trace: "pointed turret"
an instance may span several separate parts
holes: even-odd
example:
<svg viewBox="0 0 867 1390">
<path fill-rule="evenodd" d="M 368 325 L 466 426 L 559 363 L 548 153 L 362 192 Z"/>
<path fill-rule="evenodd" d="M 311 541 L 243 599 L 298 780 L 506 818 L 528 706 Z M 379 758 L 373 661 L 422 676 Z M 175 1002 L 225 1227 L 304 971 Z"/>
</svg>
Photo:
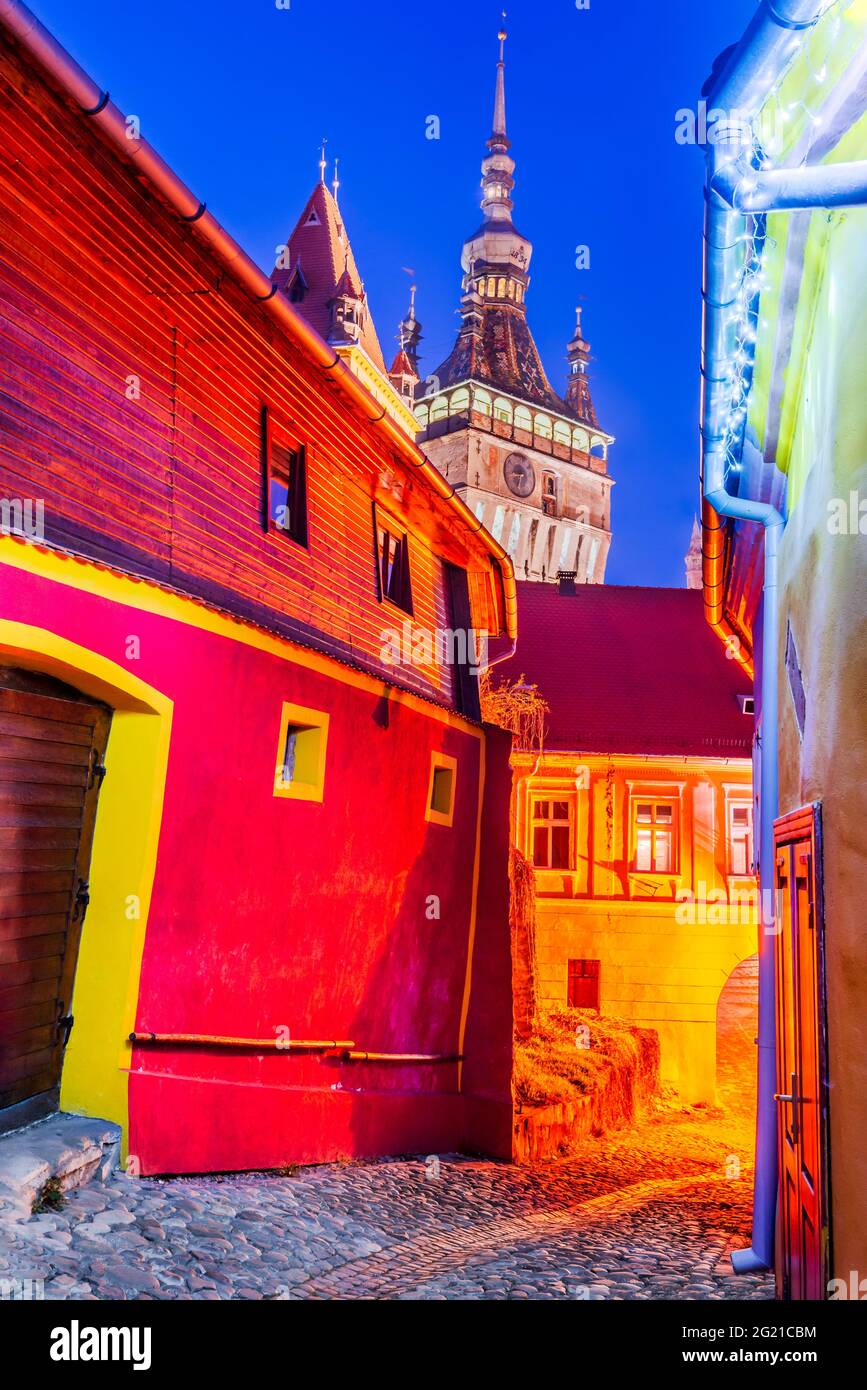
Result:
<svg viewBox="0 0 867 1390">
<path fill-rule="evenodd" d="M 576 326 L 574 335 L 567 347 L 567 354 L 569 365 L 569 375 L 565 400 L 572 414 L 578 419 L 594 428 L 598 428 L 598 421 L 591 396 L 587 368 L 590 358 L 590 345 L 583 337 L 581 321 L 582 311 L 580 305 L 576 310 Z"/>
<path fill-rule="evenodd" d="M 419 380 L 418 362 L 421 333 L 421 325 L 416 318 L 415 311 L 416 286 L 412 284 L 410 294 L 410 305 L 406 316 L 401 322 L 398 329 L 399 348 L 389 371 L 389 378 L 395 388 L 408 402 L 412 403 Z"/>
<path fill-rule="evenodd" d="M 320 164 L 320 177 L 275 267 L 272 279 L 289 297 L 301 313 L 323 338 L 334 344 L 357 343 L 378 370 L 385 374 L 385 362 L 370 312 L 366 295 L 336 198 L 325 184 L 324 143 Z M 335 174 L 335 193 L 340 184 Z"/>
</svg>

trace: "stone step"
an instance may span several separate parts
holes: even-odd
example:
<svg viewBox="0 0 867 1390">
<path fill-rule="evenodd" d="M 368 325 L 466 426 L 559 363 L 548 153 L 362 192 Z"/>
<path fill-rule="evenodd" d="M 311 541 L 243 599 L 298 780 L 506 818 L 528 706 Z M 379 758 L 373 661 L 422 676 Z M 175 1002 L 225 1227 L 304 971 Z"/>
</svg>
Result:
<svg viewBox="0 0 867 1390">
<path fill-rule="evenodd" d="M 60 1112 L 16 1131 L 0 1136 L 0 1202 L 7 1210 L 7 1214 L 23 1218 L 30 1217 L 33 1204 L 51 1178 L 55 1178 L 62 1192 L 83 1186 L 93 1180 L 106 1181 L 119 1164 L 121 1129 L 112 1122 Z"/>
</svg>

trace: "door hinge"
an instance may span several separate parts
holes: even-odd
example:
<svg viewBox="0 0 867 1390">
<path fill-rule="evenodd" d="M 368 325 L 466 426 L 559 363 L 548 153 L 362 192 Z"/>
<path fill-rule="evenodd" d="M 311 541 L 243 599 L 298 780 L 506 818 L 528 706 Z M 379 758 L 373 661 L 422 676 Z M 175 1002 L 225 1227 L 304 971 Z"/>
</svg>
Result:
<svg viewBox="0 0 867 1390">
<path fill-rule="evenodd" d="M 68 1014 L 62 1014 L 57 1018 L 58 1040 L 64 1050 L 67 1047 L 70 1035 L 74 1022 L 74 1015 L 70 1013 Z M 62 1001 L 59 1007 L 62 1011 L 63 1006 Z"/>
<path fill-rule="evenodd" d="M 92 789 L 94 785 L 101 787 L 107 771 L 106 765 L 95 748 L 91 750 L 90 772 L 88 789 Z"/>
<path fill-rule="evenodd" d="M 89 882 L 79 878 L 75 893 L 73 909 L 73 920 L 78 921 L 83 921 L 88 908 L 90 899 L 89 888 Z"/>
</svg>

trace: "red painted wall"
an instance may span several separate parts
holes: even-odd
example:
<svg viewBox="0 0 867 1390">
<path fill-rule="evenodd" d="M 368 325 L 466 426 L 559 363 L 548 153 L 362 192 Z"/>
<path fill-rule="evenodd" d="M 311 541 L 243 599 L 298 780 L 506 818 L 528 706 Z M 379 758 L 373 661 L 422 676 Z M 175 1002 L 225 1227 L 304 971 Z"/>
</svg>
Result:
<svg viewBox="0 0 867 1390">
<path fill-rule="evenodd" d="M 369 692 L 221 636 L 4 568 L 0 611 L 5 618 L 44 626 L 123 665 L 130 633 L 141 641 L 134 674 L 169 695 L 175 707 L 161 836 L 141 974 L 138 1030 L 271 1037 L 283 1026 L 296 1038 L 347 1037 L 366 1050 L 454 1053 L 458 1043 L 472 905 L 481 741 L 474 732 L 389 701 L 387 687 Z M 129 1148 L 144 1172 L 217 1170 L 325 1160 L 339 1156 L 477 1148 L 509 1155 L 511 1002 L 507 892 L 508 739 L 498 731 L 485 731 L 486 781 L 475 956 L 462 1093 L 456 1066 L 347 1064 L 310 1057 L 137 1047 L 131 1055 Z M 272 789 L 283 700 L 330 713 L 324 804 L 274 798 Z M 433 748 L 458 759 L 454 825 L 443 828 L 424 819 Z M 439 920 L 426 916 L 431 894 L 440 898 Z"/>
</svg>

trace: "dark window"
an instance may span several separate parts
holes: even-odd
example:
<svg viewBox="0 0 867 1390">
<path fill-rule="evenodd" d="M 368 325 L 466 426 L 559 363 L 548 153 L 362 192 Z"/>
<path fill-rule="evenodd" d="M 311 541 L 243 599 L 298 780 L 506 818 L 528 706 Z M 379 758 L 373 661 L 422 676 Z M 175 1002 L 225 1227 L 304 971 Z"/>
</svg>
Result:
<svg viewBox="0 0 867 1390">
<path fill-rule="evenodd" d="M 264 491 L 264 524 L 266 530 L 283 533 L 306 548 L 308 541 L 306 449 L 302 446 L 290 448 L 274 438 L 273 428 L 267 408 L 263 408 L 262 418 Z"/>
<path fill-rule="evenodd" d="M 377 545 L 377 567 L 380 599 L 387 599 L 408 613 L 413 614 L 407 535 L 379 522 L 376 527 Z"/>
<path fill-rule="evenodd" d="M 569 801 L 547 800 L 535 800 L 533 806 L 533 863 L 538 868 L 569 870 L 570 862 L 571 807 Z"/>
<path fill-rule="evenodd" d="M 568 971 L 567 1001 L 570 1007 L 593 1009 L 599 1013 L 600 1007 L 600 960 L 568 960 Z"/>
</svg>

